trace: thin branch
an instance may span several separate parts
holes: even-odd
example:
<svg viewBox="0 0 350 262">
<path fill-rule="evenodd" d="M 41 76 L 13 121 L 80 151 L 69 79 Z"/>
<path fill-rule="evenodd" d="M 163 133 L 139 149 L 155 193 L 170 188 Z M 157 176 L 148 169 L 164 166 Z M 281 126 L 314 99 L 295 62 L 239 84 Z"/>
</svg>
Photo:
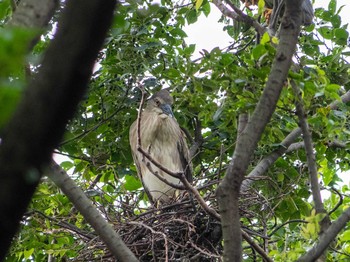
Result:
<svg viewBox="0 0 350 262">
<path fill-rule="evenodd" d="M 251 245 L 253 249 L 257 251 L 264 259 L 264 260 L 269 262 L 273 262 L 273 261 L 260 246 L 255 243 L 245 231 L 241 230 L 243 238 Z"/>
<path fill-rule="evenodd" d="M 49 216 L 38 210 L 30 210 L 30 211 L 24 214 L 24 216 L 32 216 L 33 214 L 37 214 L 53 222 L 57 225 L 68 230 L 73 232 L 85 238 L 90 240 L 96 237 L 97 235 L 89 232 L 85 232 L 83 231 L 79 228 L 74 225 L 69 223 L 65 221 L 61 221 L 53 217 Z"/>
<path fill-rule="evenodd" d="M 341 193 L 333 187 L 330 189 L 335 192 L 337 192 L 335 193 L 339 196 L 339 200 L 338 202 L 331 211 L 328 212 L 328 214 L 329 216 L 339 208 L 343 203 L 343 197 Z"/>
<path fill-rule="evenodd" d="M 266 31 L 266 29 L 255 20 L 249 16 L 245 14 L 237 7 L 229 1 L 227 1 L 227 3 L 233 10 L 233 11 L 226 7 L 224 3 L 220 0 L 213 0 L 213 2 L 222 13 L 224 15 L 233 19 L 233 20 L 243 22 L 251 26 L 261 35 L 263 35 Z"/>
<path fill-rule="evenodd" d="M 153 234 L 157 234 L 162 235 L 163 239 L 164 239 L 165 253 L 165 261 L 167 262 L 168 260 L 168 242 L 166 234 L 162 232 L 156 231 L 152 228 L 144 224 L 144 223 L 132 221 L 129 221 L 128 224 L 131 224 L 141 226 L 149 230 Z"/>
<path fill-rule="evenodd" d="M 297 219 L 292 219 L 294 220 L 289 220 L 276 227 L 272 232 L 267 235 L 270 237 L 275 234 L 278 230 L 288 224 L 295 223 L 309 223 L 305 220 Z"/>
<path fill-rule="evenodd" d="M 185 186 L 195 197 L 204 211 L 210 215 L 218 220 L 220 220 L 221 219 L 219 214 L 213 209 L 208 206 L 205 201 L 200 195 L 197 189 L 192 186 L 187 180 L 184 174 L 183 173 L 180 179 L 181 179 L 181 181 Z"/>
<path fill-rule="evenodd" d="M 309 172 L 309 176 L 313 198 L 315 205 L 316 213 L 326 213 L 322 200 L 321 196 L 320 189 L 317 172 L 317 166 L 316 161 L 311 134 L 307 120 L 307 118 L 302 101 L 301 92 L 294 80 L 291 80 L 291 84 L 293 92 L 294 92 L 296 108 L 296 112 L 299 119 L 299 125 L 302 131 L 305 148 L 307 159 L 307 163 Z"/>
<path fill-rule="evenodd" d="M 316 259 L 322 255 L 329 245 L 335 238 L 340 231 L 345 227 L 348 221 L 350 221 L 350 207 L 345 210 L 337 220 L 331 224 L 327 230 L 321 235 L 317 244 L 305 254 L 296 261 L 301 262 L 307 262 L 316 261 Z"/>
</svg>

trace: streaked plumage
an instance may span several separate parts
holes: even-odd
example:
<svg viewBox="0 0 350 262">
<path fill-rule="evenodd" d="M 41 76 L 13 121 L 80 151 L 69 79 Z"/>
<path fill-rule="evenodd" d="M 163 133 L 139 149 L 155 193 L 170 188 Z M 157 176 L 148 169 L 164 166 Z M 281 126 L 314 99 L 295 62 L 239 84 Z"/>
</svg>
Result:
<svg viewBox="0 0 350 262">
<path fill-rule="evenodd" d="M 192 180 L 192 172 L 189 157 L 189 151 L 182 131 L 172 113 L 171 108 L 173 100 L 170 94 L 167 90 L 161 90 L 150 98 L 145 109 L 143 110 L 141 118 L 140 134 L 141 138 L 142 148 L 146 151 L 158 162 L 168 169 L 174 172 L 185 171 L 186 178 L 190 181 Z M 137 150 L 137 119 L 130 128 L 130 143 L 133 156 L 139 176 L 143 184 L 145 190 L 151 202 L 156 203 L 168 203 L 175 199 L 179 192 L 175 189 L 157 178 L 149 169 L 146 165 L 149 161 L 142 153 Z M 179 179 L 173 177 L 151 164 L 151 169 L 157 172 L 168 181 L 175 184 L 181 184 Z"/>
</svg>

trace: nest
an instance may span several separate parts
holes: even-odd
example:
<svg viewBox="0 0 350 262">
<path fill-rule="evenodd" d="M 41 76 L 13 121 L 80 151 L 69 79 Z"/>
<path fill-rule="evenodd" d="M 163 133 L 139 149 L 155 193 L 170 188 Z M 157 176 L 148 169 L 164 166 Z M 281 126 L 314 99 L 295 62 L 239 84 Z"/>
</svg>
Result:
<svg viewBox="0 0 350 262">
<path fill-rule="evenodd" d="M 115 229 L 120 235 L 125 243 L 140 261 L 221 261 L 222 251 L 222 235 L 220 222 L 206 213 L 195 200 L 187 197 L 173 204 L 159 208 L 151 207 L 137 215 L 134 214 L 135 206 L 121 206 L 122 213 L 115 212 L 115 221 L 113 222 Z M 73 261 L 116 261 L 102 242 L 98 237 L 84 242 L 91 248 L 82 250 Z M 255 205 L 261 207 L 262 199 L 256 195 L 245 195 L 245 201 L 241 201 L 241 216 L 248 219 L 256 217 L 257 214 L 249 210 Z M 215 201 L 212 195 L 203 198 L 208 203 L 212 203 L 211 207 L 217 209 L 212 205 L 215 205 Z M 111 218 L 111 213 L 105 216 Z M 253 224 L 248 230 L 253 230 Z"/>
<path fill-rule="evenodd" d="M 219 222 L 209 216 L 201 209 L 190 200 L 186 199 L 180 202 L 161 208 L 151 208 L 147 211 L 137 216 L 115 223 L 115 228 L 121 236 L 123 240 L 140 261 L 220 261 L 222 249 L 221 240 L 221 226 Z M 98 237 L 88 243 L 91 248 L 82 250 L 74 261 L 116 261 Z"/>
<path fill-rule="evenodd" d="M 216 261 L 220 258 L 220 254 L 222 249 L 221 242 L 221 228 L 220 223 L 205 214 L 202 210 L 198 210 L 197 207 L 191 204 L 181 205 L 178 204 L 161 210 L 156 209 L 148 211 L 145 215 L 139 216 L 134 220 L 126 222 L 124 227 L 119 233 L 123 236 L 124 240 L 140 261 Z"/>
</svg>

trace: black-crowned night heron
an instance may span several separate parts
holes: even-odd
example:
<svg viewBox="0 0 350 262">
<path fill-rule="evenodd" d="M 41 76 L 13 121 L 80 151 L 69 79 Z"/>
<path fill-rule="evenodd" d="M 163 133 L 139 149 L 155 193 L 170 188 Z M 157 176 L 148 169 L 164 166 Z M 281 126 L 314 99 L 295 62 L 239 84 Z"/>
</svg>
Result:
<svg viewBox="0 0 350 262">
<path fill-rule="evenodd" d="M 149 99 L 146 107 L 143 111 L 141 116 L 140 129 L 141 146 L 150 156 L 164 167 L 173 172 L 184 172 L 188 181 L 192 181 L 192 171 L 189 157 L 189 151 L 186 143 L 185 136 L 178 124 L 173 114 L 171 107 L 173 100 L 168 90 L 161 90 Z M 145 155 L 138 151 L 137 147 L 138 135 L 138 125 L 137 120 L 131 126 L 129 135 L 132 153 L 139 177 L 142 182 L 145 191 L 152 203 L 161 204 L 165 204 L 174 201 L 179 194 L 178 190 L 159 179 L 154 173 L 156 172 L 167 181 L 173 184 L 182 185 L 179 178 L 174 177 L 161 170 L 149 161 Z"/>
<path fill-rule="evenodd" d="M 276 27 L 277 21 L 279 16 L 283 14 L 281 11 L 284 6 L 285 0 L 265 0 L 265 3 L 268 8 L 273 8 L 272 15 L 269 27 L 271 29 L 276 29 Z M 301 7 L 302 11 L 301 15 L 302 17 L 302 22 L 301 20 L 302 25 L 308 26 L 308 25 L 312 24 L 314 13 L 313 7 L 311 1 L 312 0 L 304 0 Z"/>
<path fill-rule="evenodd" d="M 269 19 L 269 30 L 273 33 L 275 32 L 277 28 L 276 28 L 278 20 L 278 19 L 283 13 L 282 11 L 284 7 L 285 0 L 265 0 L 265 5 L 268 9 L 272 9 L 272 13 Z M 312 24 L 313 19 L 314 15 L 314 12 L 311 0 L 304 0 L 301 7 L 302 11 L 302 25 L 307 26 L 311 24 Z M 258 4 L 258 0 L 241 0 L 245 5 L 249 7 L 251 5 L 256 5 Z M 270 12 L 267 13 L 270 14 Z"/>
</svg>

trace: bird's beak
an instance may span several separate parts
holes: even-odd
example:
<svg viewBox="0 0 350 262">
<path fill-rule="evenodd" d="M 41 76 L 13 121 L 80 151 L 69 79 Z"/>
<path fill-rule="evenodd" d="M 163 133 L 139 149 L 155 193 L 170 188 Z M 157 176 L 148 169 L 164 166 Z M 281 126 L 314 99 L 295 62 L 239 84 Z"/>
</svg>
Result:
<svg viewBox="0 0 350 262">
<path fill-rule="evenodd" d="M 173 114 L 171 106 L 168 104 L 163 104 L 159 107 L 162 109 L 163 113 L 173 118 L 174 118 L 174 114 Z"/>
</svg>

